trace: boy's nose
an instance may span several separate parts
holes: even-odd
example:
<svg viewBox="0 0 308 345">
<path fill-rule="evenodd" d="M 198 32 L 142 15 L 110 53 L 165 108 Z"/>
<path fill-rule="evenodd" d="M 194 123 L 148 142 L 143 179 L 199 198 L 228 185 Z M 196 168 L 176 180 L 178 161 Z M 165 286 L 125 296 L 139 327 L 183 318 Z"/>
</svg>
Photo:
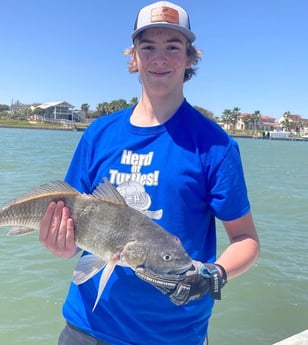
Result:
<svg viewBox="0 0 308 345">
<path fill-rule="evenodd" d="M 154 58 L 153 56 L 154 61 L 162 62 L 166 61 L 167 57 L 166 59 L 166 52 L 165 54 L 164 50 L 160 49 L 157 49 L 155 52 Z"/>
</svg>

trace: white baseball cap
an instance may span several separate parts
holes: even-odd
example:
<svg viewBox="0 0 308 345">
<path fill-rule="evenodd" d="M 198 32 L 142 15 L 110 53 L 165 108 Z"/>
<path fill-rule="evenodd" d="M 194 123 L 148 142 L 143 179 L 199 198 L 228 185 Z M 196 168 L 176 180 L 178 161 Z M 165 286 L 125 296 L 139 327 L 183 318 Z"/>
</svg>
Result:
<svg viewBox="0 0 308 345">
<path fill-rule="evenodd" d="M 165 1 L 160 1 L 151 4 L 142 8 L 139 12 L 137 16 L 132 35 L 133 41 L 137 35 L 141 32 L 147 29 L 157 27 L 164 27 L 176 30 L 180 32 L 186 36 L 189 41 L 193 42 L 196 38 L 195 34 L 191 31 L 189 17 L 187 12 L 181 7 L 173 3 Z"/>
</svg>

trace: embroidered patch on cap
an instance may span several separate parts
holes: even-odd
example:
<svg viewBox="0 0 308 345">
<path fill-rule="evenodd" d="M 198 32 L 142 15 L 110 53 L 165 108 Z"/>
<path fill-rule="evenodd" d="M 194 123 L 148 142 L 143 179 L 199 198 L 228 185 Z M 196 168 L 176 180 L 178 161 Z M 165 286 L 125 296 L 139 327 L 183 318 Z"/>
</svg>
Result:
<svg viewBox="0 0 308 345">
<path fill-rule="evenodd" d="M 168 7 L 158 7 L 160 8 L 156 8 L 152 9 L 151 14 L 151 21 L 152 23 L 157 22 L 166 22 L 179 25 L 179 15 L 178 11 L 172 8 Z"/>
</svg>

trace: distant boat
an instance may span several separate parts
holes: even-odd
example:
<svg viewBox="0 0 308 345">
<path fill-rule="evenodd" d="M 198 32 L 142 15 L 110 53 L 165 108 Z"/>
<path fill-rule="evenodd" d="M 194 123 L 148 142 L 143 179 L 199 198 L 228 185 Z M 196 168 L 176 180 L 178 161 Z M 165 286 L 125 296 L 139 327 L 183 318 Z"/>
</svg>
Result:
<svg viewBox="0 0 308 345">
<path fill-rule="evenodd" d="M 288 139 L 291 133 L 292 132 L 286 131 L 282 131 L 274 130 L 276 131 L 271 131 L 270 134 L 270 138 L 273 139 Z"/>
</svg>

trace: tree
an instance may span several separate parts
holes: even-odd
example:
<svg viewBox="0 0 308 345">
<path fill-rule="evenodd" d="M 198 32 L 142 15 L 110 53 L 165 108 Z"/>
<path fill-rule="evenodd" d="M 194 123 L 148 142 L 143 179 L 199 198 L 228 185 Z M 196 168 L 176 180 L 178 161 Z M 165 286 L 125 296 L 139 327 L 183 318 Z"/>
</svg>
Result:
<svg viewBox="0 0 308 345">
<path fill-rule="evenodd" d="M 107 102 L 102 102 L 104 103 L 99 103 L 96 108 L 98 112 L 99 112 L 103 115 L 106 114 L 106 111 L 108 104 Z"/>
<path fill-rule="evenodd" d="M 229 123 L 231 122 L 232 114 L 231 110 L 229 109 L 225 109 L 222 114 L 221 117 L 221 118 L 223 122 L 223 123 L 227 125 L 227 128 L 225 129 L 229 129 Z"/>
<path fill-rule="evenodd" d="M 4 104 L 0 104 L 0 113 L 5 111 L 9 111 L 10 109 L 10 107 L 9 106 Z"/>
<path fill-rule="evenodd" d="M 127 108 L 129 105 L 126 100 L 122 99 L 117 99 L 119 100 L 115 100 L 110 103 L 110 108 L 109 112 L 111 113 L 117 111 Z"/>
<path fill-rule="evenodd" d="M 283 120 L 281 122 L 282 126 L 286 128 L 289 131 L 291 129 L 292 115 L 290 111 L 288 111 L 283 114 Z"/>
<path fill-rule="evenodd" d="M 97 106 L 97 111 L 100 112 L 100 115 L 104 115 L 109 114 L 113 112 L 118 111 L 122 109 L 124 109 L 131 105 L 132 104 L 128 104 L 126 100 L 122 99 L 117 99 L 119 100 L 113 100 L 113 101 L 109 103 L 107 102 L 99 103 Z M 134 99 L 131 100 L 134 101 Z"/>
<path fill-rule="evenodd" d="M 133 97 L 129 103 L 130 107 L 131 106 L 137 103 L 138 101 L 138 97 Z"/>
<path fill-rule="evenodd" d="M 81 105 L 81 110 L 85 115 L 86 119 L 88 116 L 90 107 L 89 104 L 85 103 Z"/>
<path fill-rule="evenodd" d="M 214 121 L 215 121 L 215 120 L 213 112 L 212 112 L 208 110 L 198 106 L 194 106 L 195 109 L 202 113 L 205 117 L 209 118 Z"/>
<path fill-rule="evenodd" d="M 254 132 L 256 131 L 258 126 L 257 125 L 259 122 L 259 120 L 261 116 L 261 112 L 258 110 L 257 110 L 252 114 L 251 115 L 251 120 L 253 123 Z"/>
<path fill-rule="evenodd" d="M 233 133 L 234 133 L 238 119 L 238 118 L 241 114 L 240 112 L 240 108 L 238 107 L 234 107 L 231 113 L 231 120 L 230 118 L 232 125 Z"/>
<path fill-rule="evenodd" d="M 44 116 L 45 112 L 45 110 L 39 107 L 36 107 L 34 111 L 36 115 L 43 116 Z"/>
<path fill-rule="evenodd" d="M 242 121 L 244 122 L 245 126 L 245 130 L 247 130 L 251 129 L 252 126 L 251 125 L 252 122 L 251 117 L 253 115 L 249 114 L 244 114 L 246 115 L 242 117 Z"/>
</svg>

